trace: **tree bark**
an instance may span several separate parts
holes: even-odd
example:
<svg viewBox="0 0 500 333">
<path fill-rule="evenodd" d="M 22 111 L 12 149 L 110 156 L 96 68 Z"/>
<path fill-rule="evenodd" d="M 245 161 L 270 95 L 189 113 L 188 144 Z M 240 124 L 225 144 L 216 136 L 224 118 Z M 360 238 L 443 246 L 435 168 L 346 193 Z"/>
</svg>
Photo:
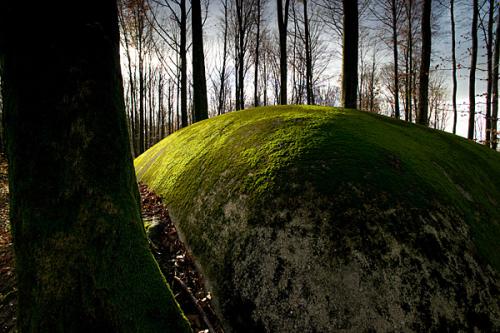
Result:
<svg viewBox="0 0 500 333">
<path fill-rule="evenodd" d="M 486 104 L 485 133 L 486 134 L 485 141 L 485 145 L 489 147 L 491 146 L 492 114 L 491 115 L 492 107 L 491 103 L 492 99 L 493 70 L 493 26 L 495 6 L 495 0 L 489 0 L 489 14 L 487 32 L 486 52 L 487 54 L 487 73 L 488 77 L 487 81 Z"/>
<path fill-rule="evenodd" d="M 471 58 L 471 62 L 469 80 L 469 114 L 468 135 L 468 139 L 472 140 L 474 139 L 475 123 L 475 81 L 477 61 L 478 45 L 478 39 L 477 35 L 479 11 L 478 0 L 473 0 L 473 13 L 471 34 L 472 38 Z"/>
<path fill-rule="evenodd" d="M 457 75 L 456 52 L 456 40 L 455 21 L 454 6 L 455 0 L 450 0 L 450 12 L 451 22 L 452 44 L 452 80 L 453 84 L 452 89 L 452 94 L 453 116 L 453 134 L 456 134 L 456 129 L 458 116 L 457 107 Z"/>
<path fill-rule="evenodd" d="M 304 20 L 305 34 L 306 70 L 306 92 L 307 104 L 311 105 L 315 104 L 315 101 L 313 87 L 313 73 L 311 45 L 310 36 L 309 22 L 308 11 L 308 0 L 303 0 L 304 10 Z"/>
<path fill-rule="evenodd" d="M 257 9 L 256 26 L 256 43 L 255 52 L 254 75 L 254 107 L 258 107 L 260 103 L 259 101 L 258 78 L 259 73 L 260 41 L 261 14 L 261 0 L 257 0 L 257 6 L 256 11 Z"/>
<path fill-rule="evenodd" d="M 203 24 L 202 19 L 201 4 L 200 0 L 192 0 L 192 39 L 193 57 L 192 61 L 193 65 L 193 122 L 202 121 L 200 120 L 208 119 L 208 105 L 206 81 L 204 52 L 203 47 Z"/>
<path fill-rule="evenodd" d="M 400 118 L 400 113 L 399 92 L 399 78 L 398 59 L 399 61 L 398 52 L 398 43 L 397 26 L 398 22 L 397 18 L 397 13 L 396 0 L 391 0 L 392 27 L 393 50 L 394 72 L 394 81 L 395 87 L 394 91 L 395 109 L 395 118 L 398 119 Z"/>
<path fill-rule="evenodd" d="M 419 104 L 418 123 L 427 126 L 429 122 L 428 113 L 429 74 L 432 42 L 431 29 L 431 16 L 432 0 L 424 0 L 423 4 L 422 19 L 422 41 L 421 60 L 419 80 Z"/>
<path fill-rule="evenodd" d="M 16 258 L 16 270 L 18 281 L 18 332 L 190 332 L 189 327 L 149 250 L 140 214 L 139 197 L 129 144 L 120 69 L 117 10 L 115 1 L 104 1 L 34 2 L 29 5 L 13 0 L 0 3 L 0 21 L 11 29 L 0 31 L 5 34 L 5 47 L 0 49 L 3 66 L 3 93 L 6 114 L 11 204 L 11 220 Z"/>
<path fill-rule="evenodd" d="M 279 30 L 280 57 L 280 93 L 279 104 L 286 105 L 288 100 L 287 91 L 287 75 L 288 71 L 287 64 L 287 29 L 289 13 L 289 8 L 290 0 L 285 0 L 285 4 L 283 9 L 283 0 L 277 0 L 278 32 Z"/>
<path fill-rule="evenodd" d="M 236 76 L 235 80 L 236 88 L 236 110 L 241 110 L 245 108 L 244 94 L 245 92 L 244 87 L 245 65 L 246 41 L 248 32 L 247 30 L 248 26 L 248 20 L 246 6 L 250 5 L 245 0 L 236 0 L 235 2 L 236 18 L 237 22 L 235 38 Z"/>
<path fill-rule="evenodd" d="M 342 96 L 343 106 L 346 108 L 356 108 L 357 102 L 358 69 L 358 67 L 358 0 L 343 0 L 343 7 L 344 11 L 343 20 L 343 59 L 342 82 Z"/>
<path fill-rule="evenodd" d="M 411 123 L 413 120 L 413 109 L 412 105 L 417 103 L 412 103 L 413 91 L 414 84 L 413 61 L 413 26 L 412 22 L 413 16 L 413 0 L 408 0 L 407 12 L 408 20 L 408 60 L 407 83 L 407 90 L 406 94 L 407 100 L 407 117 L 406 121 Z"/>
<path fill-rule="evenodd" d="M 221 3 L 224 9 L 224 25 L 223 44 L 222 67 L 220 73 L 220 87 L 218 99 L 218 105 L 217 107 L 218 115 L 225 113 L 226 91 L 226 69 L 228 50 L 227 51 L 228 45 L 228 5 L 227 0 L 225 0 Z"/>
<path fill-rule="evenodd" d="M 493 76 L 492 89 L 492 143 L 492 147 L 495 151 L 497 148 L 497 129 L 498 119 L 499 97 L 498 81 L 499 75 L 499 70 L 500 48 L 500 12 L 497 16 L 496 29 L 496 36 L 494 54 Z"/>
<path fill-rule="evenodd" d="M 180 106 L 181 120 L 180 127 L 182 128 L 188 126 L 187 95 L 187 31 L 187 21 L 186 4 L 186 0 L 180 0 L 179 4 L 180 6 L 180 43 L 179 47 L 180 65 Z"/>
</svg>

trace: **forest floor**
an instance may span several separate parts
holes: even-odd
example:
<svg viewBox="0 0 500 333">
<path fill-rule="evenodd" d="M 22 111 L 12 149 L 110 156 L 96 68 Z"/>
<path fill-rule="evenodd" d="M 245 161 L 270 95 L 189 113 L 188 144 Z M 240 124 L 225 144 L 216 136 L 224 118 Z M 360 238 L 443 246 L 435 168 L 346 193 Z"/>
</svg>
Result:
<svg viewBox="0 0 500 333">
<path fill-rule="evenodd" d="M 0 153 L 0 332 L 13 332 L 16 321 L 16 307 L 17 303 L 16 296 L 17 292 L 15 280 L 14 267 L 13 245 L 9 225 L 9 217 L 7 163 L 5 158 Z"/>
<path fill-rule="evenodd" d="M 140 185 L 141 201 L 143 212 L 143 217 L 147 225 L 151 225 L 148 234 L 150 238 L 151 248 L 177 300 L 191 324 L 194 332 L 213 333 L 223 333 L 222 326 L 216 315 L 211 302 L 211 294 L 205 290 L 202 276 L 197 269 L 193 259 L 189 254 L 185 246 L 179 238 L 175 227 L 171 221 L 166 208 L 162 203 L 160 198 L 150 191 L 145 185 Z M 9 224 L 8 172 L 7 163 L 4 157 L 0 154 L 0 332 L 10 333 L 15 331 L 17 302 L 16 298 L 17 292 L 14 268 L 14 252 Z"/>
</svg>

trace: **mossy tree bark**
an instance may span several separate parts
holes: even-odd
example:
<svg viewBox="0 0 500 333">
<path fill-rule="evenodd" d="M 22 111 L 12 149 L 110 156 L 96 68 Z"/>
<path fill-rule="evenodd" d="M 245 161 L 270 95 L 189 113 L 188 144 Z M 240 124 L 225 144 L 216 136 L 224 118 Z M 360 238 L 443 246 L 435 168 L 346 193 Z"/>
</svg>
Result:
<svg viewBox="0 0 500 333">
<path fill-rule="evenodd" d="M 19 294 L 19 308 L 18 327 L 20 332 L 189 332 L 189 327 L 149 250 L 140 215 L 139 198 L 128 140 L 119 57 L 119 37 L 116 2 L 112 0 L 61 1 L 24 3 L 12 0 L 1 2 L 0 19 L 9 29 L 0 31 L 5 43 L 0 49 L 3 62 L 3 93 L 6 117 L 7 152 L 10 165 L 11 217 L 16 259 Z"/>
</svg>

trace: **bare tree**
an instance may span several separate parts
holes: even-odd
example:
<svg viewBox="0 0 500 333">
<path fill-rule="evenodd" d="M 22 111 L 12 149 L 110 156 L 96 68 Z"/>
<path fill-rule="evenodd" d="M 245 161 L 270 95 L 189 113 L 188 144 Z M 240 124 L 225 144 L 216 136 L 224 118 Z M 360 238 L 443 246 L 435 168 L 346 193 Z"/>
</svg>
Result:
<svg viewBox="0 0 500 333">
<path fill-rule="evenodd" d="M 357 104 L 358 74 L 358 38 L 359 34 L 358 27 L 358 0 L 343 0 L 343 8 L 344 12 L 343 19 L 343 55 L 342 78 L 342 99 L 343 107 L 348 108 L 356 108 Z"/>
<path fill-rule="evenodd" d="M 492 91 L 492 135 L 491 139 L 492 143 L 492 148 L 496 151 L 498 142 L 497 133 L 498 116 L 499 100 L 499 90 L 498 86 L 499 72 L 500 46 L 500 7 L 497 15 L 496 30 L 496 36 L 494 54 L 493 74 Z"/>
<path fill-rule="evenodd" d="M 395 102 L 394 111 L 395 109 L 394 115 L 398 120 L 400 117 L 399 88 L 399 73 L 398 64 L 399 58 L 398 49 L 399 45 L 398 36 L 399 22 L 403 11 L 403 7 L 400 0 L 393 0 L 387 1 L 383 0 L 376 3 L 374 8 L 372 8 L 372 12 L 377 19 L 390 30 L 392 42 L 393 59 L 394 67 L 394 104 Z"/>
<path fill-rule="evenodd" d="M 260 103 L 259 100 L 259 89 L 258 85 L 259 81 L 259 71 L 260 51 L 260 47 L 261 43 L 260 38 L 261 38 L 262 4 L 263 0 L 256 0 L 255 26 L 256 26 L 255 46 L 254 63 L 254 107 L 258 107 Z"/>
<path fill-rule="evenodd" d="M 487 80 L 486 103 L 485 132 L 486 136 L 485 141 L 485 145 L 491 147 L 492 116 L 492 104 L 493 72 L 493 26 L 494 22 L 495 2 L 494 0 L 489 0 L 488 17 L 487 29 L 484 31 L 484 23 L 483 26 L 483 31 L 485 32 L 486 55 L 487 57 Z"/>
<path fill-rule="evenodd" d="M 438 72 L 434 72 L 430 75 L 429 86 L 429 123 L 431 127 L 444 131 L 446 127 L 448 118 L 448 113 L 445 107 L 447 98 L 446 93 L 446 87 L 444 79 Z"/>
<path fill-rule="evenodd" d="M 432 0 L 423 0 L 422 21 L 421 27 L 422 31 L 422 44 L 421 57 L 419 81 L 419 111 L 417 121 L 419 124 L 426 125 L 429 123 L 428 116 L 428 112 L 429 74 L 431 55 L 432 36 L 431 33 L 431 18 Z"/>
<path fill-rule="evenodd" d="M 315 104 L 314 94 L 313 89 L 313 71 L 311 46 L 311 42 L 310 25 L 308 11 L 308 0 L 303 0 L 304 30 L 305 47 L 306 61 L 306 88 L 307 104 L 310 105 Z"/>
<path fill-rule="evenodd" d="M 455 19 L 455 12 L 454 8 L 455 0 L 450 0 L 450 8 L 451 30 L 451 35 L 452 43 L 451 47 L 452 55 L 452 95 L 453 117 L 453 134 L 456 134 L 457 120 L 458 116 L 457 107 L 457 72 L 456 49 L 456 42 Z"/>
<path fill-rule="evenodd" d="M 285 0 L 283 7 L 283 0 L 277 0 L 277 8 L 278 28 L 279 34 L 280 56 L 280 97 L 279 104 L 286 105 L 288 100 L 287 93 L 287 75 L 288 71 L 287 64 L 287 30 L 289 14 L 289 10 L 290 0 Z"/>
<path fill-rule="evenodd" d="M 246 60 L 249 49 L 252 26 L 254 24 L 253 13 L 256 0 L 234 0 L 233 13 L 233 18 L 235 58 L 235 76 L 236 98 L 236 110 L 240 110 L 245 108 L 245 91 L 244 87 L 245 77 L 249 67 Z"/>
<path fill-rule="evenodd" d="M 469 80 L 469 120 L 468 135 L 468 139 L 474 140 L 475 118 L 476 114 L 475 109 L 475 88 L 477 60 L 478 46 L 478 35 L 477 37 L 478 27 L 479 7 L 478 0 L 473 0 L 472 28 L 471 29 L 472 42 L 471 53 L 471 62 Z"/>
<path fill-rule="evenodd" d="M 193 80 L 193 123 L 201 120 L 208 119 L 208 105 L 205 70 L 205 61 L 203 45 L 203 24 L 201 8 L 201 0 L 191 0 L 192 10 L 192 48 Z"/>
<path fill-rule="evenodd" d="M 229 31 L 229 0 L 221 0 L 220 3 L 222 7 L 223 11 L 223 15 L 221 19 L 222 27 L 222 41 L 221 60 L 220 67 L 216 68 L 217 76 L 215 80 L 211 80 L 213 81 L 215 95 L 217 96 L 217 100 L 216 105 L 217 114 L 220 115 L 226 112 L 226 101 L 228 94 L 228 80 L 229 72 L 227 68 L 228 57 Z"/>
</svg>

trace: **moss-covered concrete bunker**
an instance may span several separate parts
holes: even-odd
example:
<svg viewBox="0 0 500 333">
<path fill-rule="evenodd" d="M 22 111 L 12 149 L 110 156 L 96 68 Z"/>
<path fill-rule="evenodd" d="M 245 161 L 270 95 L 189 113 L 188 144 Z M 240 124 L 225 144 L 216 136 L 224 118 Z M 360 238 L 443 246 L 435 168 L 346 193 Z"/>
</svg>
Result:
<svg viewBox="0 0 500 333">
<path fill-rule="evenodd" d="M 487 331 L 500 329 L 500 155 L 481 146 L 449 134 L 358 111 L 316 107 L 289 106 L 260 108 L 235 112 L 195 124 L 170 136 L 136 159 L 137 177 L 164 198 L 173 218 L 211 282 L 229 332 L 300 332 L 425 331 L 442 329 Z"/>
</svg>

